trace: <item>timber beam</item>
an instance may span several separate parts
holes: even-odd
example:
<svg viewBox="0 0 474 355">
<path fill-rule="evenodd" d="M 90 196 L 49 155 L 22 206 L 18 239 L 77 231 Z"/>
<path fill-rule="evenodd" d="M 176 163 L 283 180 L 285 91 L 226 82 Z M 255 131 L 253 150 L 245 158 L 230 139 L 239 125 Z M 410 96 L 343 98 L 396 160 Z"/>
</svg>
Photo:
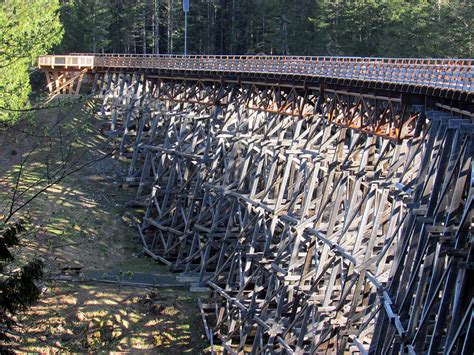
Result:
<svg viewBox="0 0 474 355">
<path fill-rule="evenodd" d="M 354 88 L 327 83 L 312 87 L 240 80 L 234 82 L 161 76 L 146 70 L 124 70 L 95 71 L 94 92 L 101 101 L 100 114 L 108 123 L 108 135 L 130 161 L 126 182 L 137 185 L 136 203 L 146 210 L 138 229 L 145 253 L 211 291 L 210 298 L 200 301 L 200 308 L 210 346 L 221 345 L 230 353 L 318 353 L 322 352 L 399 353 L 459 353 L 472 348 L 472 288 L 474 187 L 473 183 L 474 129 L 469 103 L 391 90 Z"/>
</svg>

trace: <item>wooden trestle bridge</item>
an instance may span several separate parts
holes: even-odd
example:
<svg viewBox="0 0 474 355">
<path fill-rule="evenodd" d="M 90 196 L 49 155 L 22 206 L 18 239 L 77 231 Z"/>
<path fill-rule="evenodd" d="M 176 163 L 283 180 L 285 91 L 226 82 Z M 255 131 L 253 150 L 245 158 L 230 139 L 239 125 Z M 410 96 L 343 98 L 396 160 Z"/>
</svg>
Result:
<svg viewBox="0 0 474 355">
<path fill-rule="evenodd" d="M 400 59 L 327 57 L 71 55 L 40 57 L 39 66 L 46 74 L 51 95 L 78 95 L 85 89 L 100 101 L 100 113 L 109 123 L 109 133 L 118 143 L 123 154 L 131 157 L 127 181 L 138 186 L 136 202 L 147 210 L 138 230 L 146 253 L 212 291 L 210 298 L 201 300 L 200 307 L 210 345 L 224 347 L 228 353 L 318 353 L 429 354 L 474 353 L 473 203 L 474 191 L 474 79 L 473 60 Z M 88 85 L 80 85 L 84 77 L 90 77 Z"/>
</svg>

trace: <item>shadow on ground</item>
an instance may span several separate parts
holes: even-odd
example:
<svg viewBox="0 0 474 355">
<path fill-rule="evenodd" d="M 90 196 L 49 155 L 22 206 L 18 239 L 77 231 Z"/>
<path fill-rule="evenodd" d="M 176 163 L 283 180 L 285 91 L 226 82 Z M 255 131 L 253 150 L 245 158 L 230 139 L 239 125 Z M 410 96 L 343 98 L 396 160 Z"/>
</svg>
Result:
<svg viewBox="0 0 474 355">
<path fill-rule="evenodd" d="M 151 291 L 134 288 L 72 284 L 49 284 L 47 292 L 37 304 L 19 318 L 20 327 L 14 329 L 23 335 L 22 341 L 15 344 L 14 349 L 21 351 L 45 351 L 46 349 L 78 352 L 89 351 L 109 351 L 152 350 L 156 352 L 198 353 L 204 349 L 199 316 L 196 312 L 196 298 L 185 291 L 169 289 Z"/>
<path fill-rule="evenodd" d="M 8 211 L 15 186 L 21 194 L 17 204 L 26 201 L 44 186 L 52 175 L 53 168 L 60 168 L 66 159 L 72 168 L 86 164 L 83 168 L 52 186 L 26 206 L 18 216 L 28 221 L 29 231 L 20 249 L 16 251 L 17 265 L 35 256 L 44 259 L 46 277 L 63 274 L 64 270 L 77 269 L 82 271 L 105 270 L 124 274 L 138 272 L 165 274 L 166 268 L 143 256 L 135 225 L 137 218 L 142 211 L 134 211 L 124 207 L 126 202 L 133 198 L 134 190 L 121 188 L 121 181 L 129 165 L 115 156 L 108 141 L 100 132 L 104 122 L 93 115 L 94 105 L 93 101 L 74 103 L 62 108 L 38 112 L 33 121 L 26 120 L 0 134 L 0 221 Z M 16 351 L 50 352 L 55 351 L 120 351 L 141 350 L 156 353 L 203 353 L 206 343 L 197 304 L 197 296 L 183 289 L 149 289 L 124 287 L 119 285 L 89 285 L 48 281 L 43 285 L 44 291 L 38 304 L 17 316 L 18 323 L 12 333 L 16 335 L 10 345 Z M 27 156 L 27 164 L 21 164 Z M 16 182 L 21 170 L 21 179 Z"/>
</svg>

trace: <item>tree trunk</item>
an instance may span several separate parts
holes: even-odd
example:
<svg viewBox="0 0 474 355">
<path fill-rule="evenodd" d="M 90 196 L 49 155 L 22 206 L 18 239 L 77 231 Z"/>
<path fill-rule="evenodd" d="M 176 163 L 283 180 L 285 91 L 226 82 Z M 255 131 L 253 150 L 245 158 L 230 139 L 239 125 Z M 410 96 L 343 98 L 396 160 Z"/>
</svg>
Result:
<svg viewBox="0 0 474 355">
<path fill-rule="evenodd" d="M 219 54 L 222 55 L 224 54 L 224 17 L 225 5 L 225 1 L 223 0 L 220 1 L 221 6 L 220 23 L 220 35 Z"/>
<path fill-rule="evenodd" d="M 171 54 L 173 51 L 173 38 L 172 34 L 173 30 L 172 13 L 173 9 L 173 0 L 168 0 L 168 9 L 167 26 L 168 26 L 167 30 L 168 50 L 168 54 Z"/>
<path fill-rule="evenodd" d="M 160 15 L 159 17 L 160 9 L 160 0 L 155 0 L 154 4 L 154 8 L 153 29 L 153 53 L 155 54 L 159 54 L 159 38 L 160 34 L 159 30 L 160 22 Z"/>
<path fill-rule="evenodd" d="M 236 37 L 236 33 L 235 28 L 236 28 L 235 24 L 236 18 L 235 13 L 236 9 L 235 4 L 235 0 L 232 0 L 231 15 L 231 37 L 230 50 L 230 54 L 235 54 L 236 48 L 236 42 L 237 44 Z"/>
<path fill-rule="evenodd" d="M 142 38 L 143 54 L 146 55 L 147 53 L 147 45 L 146 26 L 146 9 L 144 6 L 142 14 Z"/>
</svg>

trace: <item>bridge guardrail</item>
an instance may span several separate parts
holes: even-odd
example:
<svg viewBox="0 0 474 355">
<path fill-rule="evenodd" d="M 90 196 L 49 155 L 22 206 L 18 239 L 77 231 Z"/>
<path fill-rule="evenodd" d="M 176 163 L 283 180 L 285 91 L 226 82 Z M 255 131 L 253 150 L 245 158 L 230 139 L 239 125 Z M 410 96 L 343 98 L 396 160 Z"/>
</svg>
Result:
<svg viewBox="0 0 474 355">
<path fill-rule="evenodd" d="M 50 56 L 40 57 L 39 65 L 68 66 L 78 65 L 96 67 L 148 69 L 153 68 L 171 70 L 179 70 L 221 72 L 240 72 L 262 74 L 302 75 L 307 76 L 324 77 L 421 86 L 474 92 L 474 73 L 472 69 L 473 59 L 440 59 L 356 57 L 316 57 L 294 56 L 262 56 L 256 55 L 234 56 L 217 56 L 145 55 L 115 54 L 85 54 L 75 53 L 69 56 Z"/>
<path fill-rule="evenodd" d="M 94 68 L 94 55 L 49 55 L 47 56 L 40 56 L 38 59 L 38 67 L 50 67 L 79 68 Z"/>
</svg>

